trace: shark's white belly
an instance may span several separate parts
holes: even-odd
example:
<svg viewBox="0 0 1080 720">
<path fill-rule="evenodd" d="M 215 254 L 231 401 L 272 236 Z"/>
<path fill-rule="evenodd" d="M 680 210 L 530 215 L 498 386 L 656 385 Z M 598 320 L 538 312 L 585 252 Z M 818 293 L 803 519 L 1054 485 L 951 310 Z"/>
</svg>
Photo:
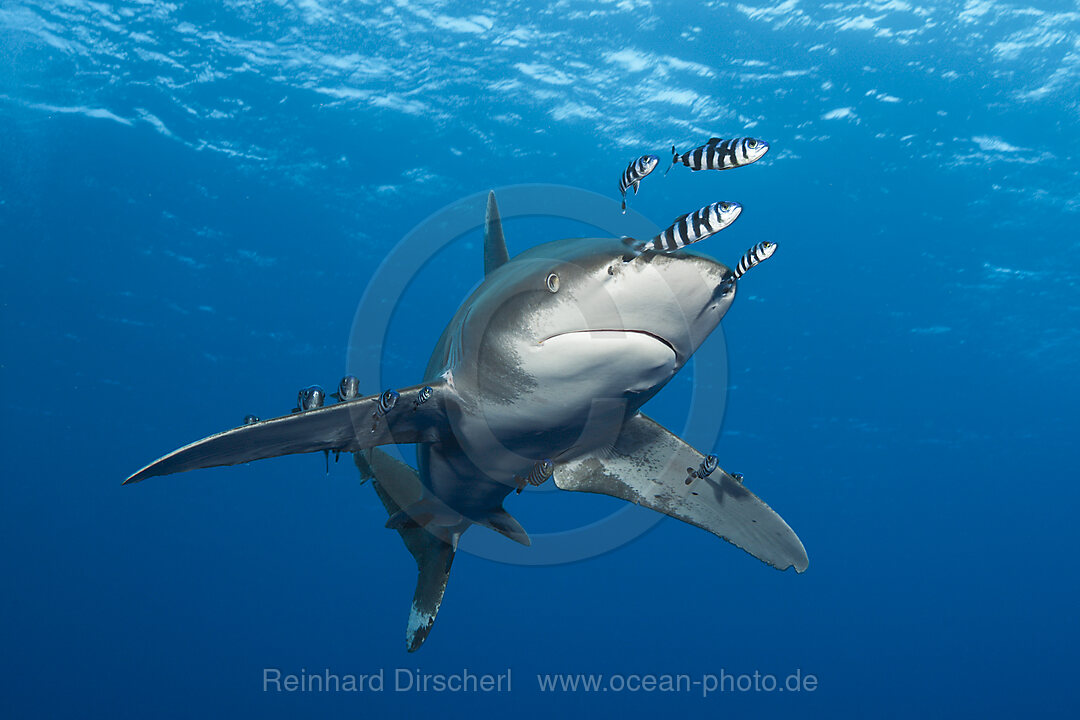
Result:
<svg viewBox="0 0 1080 720">
<path fill-rule="evenodd" d="M 545 457 L 565 459 L 614 442 L 627 411 L 627 396 L 648 393 L 667 382 L 677 370 L 676 354 L 666 342 L 644 332 L 597 330 L 561 334 L 520 350 L 520 369 L 532 380 L 531 387 L 510 402 L 483 404 L 479 415 L 461 418 L 455 431 L 464 451 L 491 476 L 499 477 L 527 471 L 531 464 Z"/>
</svg>

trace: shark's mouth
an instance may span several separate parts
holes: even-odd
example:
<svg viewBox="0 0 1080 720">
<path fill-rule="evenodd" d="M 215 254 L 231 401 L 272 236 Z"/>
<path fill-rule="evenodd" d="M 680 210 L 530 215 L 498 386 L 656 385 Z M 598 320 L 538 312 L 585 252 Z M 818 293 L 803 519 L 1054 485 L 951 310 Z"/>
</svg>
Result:
<svg viewBox="0 0 1080 720">
<path fill-rule="evenodd" d="M 650 338 L 657 341 L 667 347 L 678 358 L 679 353 L 673 344 L 662 336 L 643 330 L 619 329 L 590 329 L 557 333 L 539 341 L 540 346 L 554 339 L 575 336 L 595 338 L 599 340 L 606 338 L 617 337 L 621 335 L 638 335 Z"/>
</svg>

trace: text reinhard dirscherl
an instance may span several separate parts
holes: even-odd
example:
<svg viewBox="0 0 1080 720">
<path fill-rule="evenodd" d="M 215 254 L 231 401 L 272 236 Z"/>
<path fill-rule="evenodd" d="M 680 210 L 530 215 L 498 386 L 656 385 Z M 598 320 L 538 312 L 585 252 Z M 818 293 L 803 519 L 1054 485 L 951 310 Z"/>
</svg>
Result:
<svg viewBox="0 0 1080 720">
<path fill-rule="evenodd" d="M 390 675 L 383 667 L 369 674 L 336 674 L 327 668 L 320 672 L 309 672 L 301 667 L 300 672 L 286 673 L 277 668 L 264 668 L 262 686 L 263 692 L 383 692 L 388 689 L 397 692 L 508 692 L 512 691 L 510 667 L 502 674 L 483 673 L 479 674 L 464 668 L 461 672 L 447 673 L 424 673 L 418 669 L 395 668 Z"/>
<path fill-rule="evenodd" d="M 722 669 L 717 673 L 707 673 L 696 676 L 688 674 L 638 673 L 622 674 L 536 674 L 537 690 L 542 693 L 643 692 L 700 693 L 704 698 L 714 693 L 779 692 L 813 693 L 819 688 L 816 675 L 797 669 L 786 676 L 760 672 L 733 674 Z M 428 673 L 412 668 L 377 669 L 368 674 L 334 673 L 328 668 L 320 672 L 309 672 L 305 668 L 287 673 L 278 668 L 263 668 L 262 692 L 288 693 L 429 692 L 471 693 L 512 692 L 512 671 L 508 667 L 504 673 L 476 673 L 464 668 L 459 672 Z"/>
</svg>

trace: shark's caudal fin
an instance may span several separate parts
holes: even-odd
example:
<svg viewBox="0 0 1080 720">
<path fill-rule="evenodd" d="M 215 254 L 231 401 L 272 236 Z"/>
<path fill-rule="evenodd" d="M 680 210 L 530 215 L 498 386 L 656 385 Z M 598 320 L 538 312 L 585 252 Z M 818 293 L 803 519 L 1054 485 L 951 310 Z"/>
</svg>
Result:
<svg viewBox="0 0 1080 720">
<path fill-rule="evenodd" d="M 254 423 L 215 434 L 167 454 L 129 477 L 124 484 L 135 483 L 150 477 L 218 466 L 226 466 L 290 454 L 324 451 L 354 451 L 387 444 L 437 441 L 448 431 L 443 394 L 445 380 L 401 389 L 395 403 L 387 410 L 378 395 L 361 398 Z M 418 402 L 425 387 L 432 387 L 432 392 L 426 401 Z"/>
<path fill-rule="evenodd" d="M 792 566 L 801 574 L 808 566 L 807 554 L 800 540 L 782 518 L 732 476 L 718 468 L 705 477 L 689 472 L 701 466 L 704 456 L 651 419 L 639 414 L 626 421 L 613 449 L 607 453 L 589 455 L 559 466 L 554 480 L 560 489 L 610 495 L 653 509 L 702 528 L 728 541 L 768 564 L 782 570 Z"/>
<path fill-rule="evenodd" d="M 455 552 L 455 545 L 445 542 L 415 523 L 401 522 L 399 527 L 395 527 L 418 565 L 418 577 L 411 607 L 406 636 L 408 652 L 414 652 L 422 645 L 430 632 L 442 602 Z M 402 507 L 412 506 L 424 499 L 426 493 L 414 469 L 378 449 L 355 453 L 357 466 L 363 478 L 374 477 L 373 486 L 391 519 L 402 516 Z"/>
<path fill-rule="evenodd" d="M 485 221 L 484 244 L 484 264 L 485 276 L 497 268 L 508 262 L 509 258 L 502 227 L 501 219 L 493 190 L 488 194 Z"/>
</svg>

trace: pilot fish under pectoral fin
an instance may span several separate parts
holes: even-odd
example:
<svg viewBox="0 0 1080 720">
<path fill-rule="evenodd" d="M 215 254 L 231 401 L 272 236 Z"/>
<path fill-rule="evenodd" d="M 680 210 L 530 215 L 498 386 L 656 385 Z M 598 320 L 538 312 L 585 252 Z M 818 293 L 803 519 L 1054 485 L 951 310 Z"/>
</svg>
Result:
<svg viewBox="0 0 1080 720">
<path fill-rule="evenodd" d="M 135 483 L 151 477 L 211 467 L 233 465 L 290 454 L 326 451 L 353 452 L 381 445 L 399 443 L 435 442 L 450 433 L 442 397 L 445 381 L 432 382 L 401 390 L 400 395 L 412 397 L 430 385 L 432 389 L 431 399 L 411 410 L 393 406 L 388 412 L 380 401 L 385 394 L 365 397 L 249 424 L 209 436 L 166 455 L 130 476 L 123 484 Z"/>
<path fill-rule="evenodd" d="M 455 553 L 455 547 L 416 524 L 404 523 L 397 530 L 418 565 L 418 576 L 411 607 L 406 636 L 408 652 L 414 652 L 423 644 L 432 628 L 443 599 Z M 354 454 L 362 476 L 371 471 L 376 478 L 372 483 L 389 516 L 398 517 L 402 512 L 402 504 L 409 506 L 422 499 L 426 492 L 413 468 L 376 449 Z"/>
<path fill-rule="evenodd" d="M 687 484 L 687 468 L 699 468 L 706 457 L 645 415 L 638 414 L 625 422 L 614 447 L 606 452 L 587 455 L 559 466 L 554 480 L 559 489 L 604 494 L 633 502 L 702 528 L 737 546 L 765 563 L 782 570 L 792 566 L 801 574 L 808 566 L 807 554 L 800 540 L 781 517 L 730 475 L 719 469 L 704 477 L 697 477 Z"/>
</svg>

